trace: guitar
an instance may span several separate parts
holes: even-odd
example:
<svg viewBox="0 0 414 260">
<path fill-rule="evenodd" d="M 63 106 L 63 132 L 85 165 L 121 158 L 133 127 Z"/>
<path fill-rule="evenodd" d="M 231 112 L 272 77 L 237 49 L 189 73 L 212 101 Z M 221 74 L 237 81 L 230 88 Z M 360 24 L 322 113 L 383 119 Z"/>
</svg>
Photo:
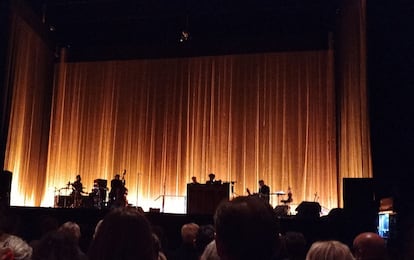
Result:
<svg viewBox="0 0 414 260">
<path fill-rule="evenodd" d="M 123 170 L 125 171 L 123 171 L 121 180 L 123 184 L 124 185 L 125 185 L 125 181 L 126 169 Z"/>
</svg>

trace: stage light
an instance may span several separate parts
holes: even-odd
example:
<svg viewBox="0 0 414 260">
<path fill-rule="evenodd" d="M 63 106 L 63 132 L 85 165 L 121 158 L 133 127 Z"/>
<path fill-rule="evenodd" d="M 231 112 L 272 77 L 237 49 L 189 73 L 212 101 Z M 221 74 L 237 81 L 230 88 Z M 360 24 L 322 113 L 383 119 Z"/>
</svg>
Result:
<svg viewBox="0 0 414 260">
<path fill-rule="evenodd" d="M 190 35 L 189 31 L 185 30 L 181 31 L 181 32 L 179 41 L 181 42 L 185 42 L 189 40 L 190 39 Z"/>
</svg>

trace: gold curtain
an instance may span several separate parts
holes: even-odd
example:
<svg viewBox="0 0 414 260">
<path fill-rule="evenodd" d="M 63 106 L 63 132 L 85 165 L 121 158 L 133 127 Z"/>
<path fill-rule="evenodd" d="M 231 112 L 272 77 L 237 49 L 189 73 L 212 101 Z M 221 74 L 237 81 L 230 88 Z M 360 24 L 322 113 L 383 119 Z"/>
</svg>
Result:
<svg viewBox="0 0 414 260">
<path fill-rule="evenodd" d="M 87 188 L 91 188 L 94 179 L 99 178 L 111 180 L 114 174 L 127 170 L 127 186 L 129 190 L 129 201 L 148 208 L 159 195 L 185 197 L 187 184 L 193 175 L 204 183 L 208 174 L 213 171 L 221 181 L 236 181 L 235 190 L 237 194 L 244 194 L 247 187 L 256 191 L 258 179 L 263 179 L 270 185 L 273 191 L 284 190 L 291 186 L 298 201 L 313 200 L 316 192 L 322 199 L 321 204 L 327 207 L 336 207 L 337 197 L 336 144 L 335 111 L 332 57 L 331 51 L 272 54 L 263 54 L 171 59 L 77 63 L 61 63 L 56 69 L 56 81 L 52 112 L 46 187 L 62 187 L 78 173 L 82 176 Z M 50 188 L 43 198 L 48 199 L 53 198 Z"/>
<path fill-rule="evenodd" d="M 11 198 L 13 205 L 40 205 L 42 198 L 41 194 L 45 188 L 49 124 L 50 124 L 51 89 L 52 81 L 49 74 L 53 69 L 53 54 L 45 42 L 26 22 L 22 17 L 13 13 L 10 15 L 11 33 L 9 38 L 8 65 L 6 73 L 6 84 L 11 85 L 12 95 L 10 118 L 5 159 L 5 169 L 13 172 Z"/>
<path fill-rule="evenodd" d="M 274 192 L 292 187 L 294 202 L 318 200 L 325 209 L 337 207 L 341 200 L 341 177 L 364 177 L 370 174 L 370 167 L 366 168 L 366 158 L 370 158 L 368 128 L 366 113 L 366 92 L 362 74 L 358 86 L 348 81 L 340 85 L 339 93 L 335 91 L 333 50 L 329 50 L 166 59 L 68 63 L 63 61 L 55 66 L 53 90 L 48 87 L 47 65 L 49 61 L 47 48 L 25 22 L 14 18 L 11 40 L 11 72 L 9 76 L 14 89 L 5 168 L 13 172 L 12 205 L 39 206 L 52 206 L 56 191 L 80 174 L 86 191 L 91 190 L 94 179 L 112 179 L 115 173 L 121 173 L 125 168 L 129 203 L 146 208 L 160 206 L 160 198 L 166 200 L 165 211 L 181 211 L 185 206 L 186 185 L 194 175 L 203 183 L 211 171 L 224 182 L 235 181 L 234 196 L 246 194 L 244 189 L 257 190 L 259 179 L 264 179 Z M 272 196 L 271 201 L 275 206 L 280 198 Z"/>
<path fill-rule="evenodd" d="M 359 177 L 369 178 L 373 177 L 369 125 L 366 79 L 366 0 L 350 0 L 341 2 L 340 24 L 338 36 L 337 59 L 338 78 L 337 82 L 340 92 L 338 96 L 339 110 L 339 134 L 340 138 L 339 145 L 339 171 L 340 175 L 338 179 L 340 189 L 338 194 L 342 194 L 342 181 L 344 177 L 361 178 Z M 340 206 L 342 206 L 342 201 L 340 200 Z"/>
</svg>

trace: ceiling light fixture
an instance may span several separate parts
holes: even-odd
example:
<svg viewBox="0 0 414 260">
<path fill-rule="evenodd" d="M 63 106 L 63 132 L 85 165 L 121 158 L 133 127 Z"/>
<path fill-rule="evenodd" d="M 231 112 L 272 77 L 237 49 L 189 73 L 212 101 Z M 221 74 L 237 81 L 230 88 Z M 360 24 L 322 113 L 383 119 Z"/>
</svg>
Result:
<svg viewBox="0 0 414 260">
<path fill-rule="evenodd" d="M 189 26 L 189 18 L 187 14 L 186 17 L 185 25 L 184 29 L 181 30 L 179 37 L 179 42 L 181 42 L 181 43 L 189 41 L 191 39 L 189 29 L 188 30 Z"/>
</svg>

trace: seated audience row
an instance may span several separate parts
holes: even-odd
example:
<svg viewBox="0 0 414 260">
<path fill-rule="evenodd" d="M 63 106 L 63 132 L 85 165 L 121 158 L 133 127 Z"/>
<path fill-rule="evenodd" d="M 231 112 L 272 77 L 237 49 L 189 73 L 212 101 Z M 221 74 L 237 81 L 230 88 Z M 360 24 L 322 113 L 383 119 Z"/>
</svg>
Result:
<svg viewBox="0 0 414 260">
<path fill-rule="evenodd" d="M 254 196 L 240 196 L 228 201 L 222 202 L 218 207 L 214 216 L 214 225 L 199 225 L 195 223 L 185 223 L 181 229 L 182 245 L 170 254 L 165 254 L 157 232 L 147 218 L 142 210 L 134 208 L 121 208 L 113 209 L 101 220 L 97 224 L 87 252 L 83 252 L 79 246 L 81 231 L 79 225 L 73 222 L 66 222 L 58 228 L 44 234 L 40 240 L 31 241 L 30 245 L 17 236 L 0 232 L 0 260 L 20 259 L 25 260 L 47 260 L 52 259 L 67 260 L 133 260 L 137 259 L 148 260 L 200 260 L 213 260 L 217 259 L 226 260 L 243 260 L 247 259 L 270 260 L 312 260 L 316 259 L 371 260 L 386 260 L 388 256 L 385 240 L 375 233 L 369 232 L 362 233 L 355 237 L 351 249 L 343 242 L 335 240 L 321 241 L 314 242 L 309 248 L 305 237 L 302 233 L 293 231 L 281 234 L 275 212 L 269 204 Z"/>
</svg>

